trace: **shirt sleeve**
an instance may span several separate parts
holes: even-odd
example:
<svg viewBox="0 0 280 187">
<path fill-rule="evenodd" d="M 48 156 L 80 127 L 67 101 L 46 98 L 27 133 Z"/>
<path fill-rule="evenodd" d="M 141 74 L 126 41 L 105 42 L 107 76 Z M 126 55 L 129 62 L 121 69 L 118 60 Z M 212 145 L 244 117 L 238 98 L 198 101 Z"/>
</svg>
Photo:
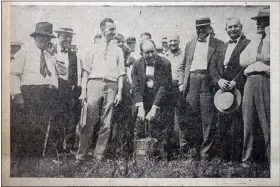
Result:
<svg viewBox="0 0 280 187">
<path fill-rule="evenodd" d="M 21 85 L 21 77 L 24 69 L 25 61 L 25 52 L 27 52 L 23 49 L 21 49 L 14 55 L 14 59 L 11 62 L 10 68 L 11 84 L 11 94 L 17 94 L 21 93 L 20 87 Z"/>
<path fill-rule="evenodd" d="M 86 51 L 82 58 L 81 63 L 82 61 L 81 66 L 83 70 L 88 72 L 89 73 L 90 73 L 92 64 L 93 54 L 91 52 L 87 51 Z"/>
<path fill-rule="evenodd" d="M 117 56 L 118 72 L 118 77 L 119 77 L 126 74 L 125 69 L 124 55 L 122 50 L 120 49 L 122 48 L 116 48 L 117 52 Z"/>
<path fill-rule="evenodd" d="M 246 67 L 255 62 L 256 62 L 257 50 L 257 45 L 258 47 L 257 43 L 251 41 L 240 55 L 240 65 L 244 67 Z"/>
</svg>

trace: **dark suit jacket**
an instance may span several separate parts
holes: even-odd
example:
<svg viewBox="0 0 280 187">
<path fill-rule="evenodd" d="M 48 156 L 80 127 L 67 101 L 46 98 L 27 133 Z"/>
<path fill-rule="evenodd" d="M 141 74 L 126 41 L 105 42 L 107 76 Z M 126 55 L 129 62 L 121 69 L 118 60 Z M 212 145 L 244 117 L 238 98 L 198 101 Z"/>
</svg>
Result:
<svg viewBox="0 0 280 187">
<path fill-rule="evenodd" d="M 188 42 L 185 49 L 185 53 L 183 62 L 180 64 L 179 77 L 179 85 L 184 85 L 184 94 L 186 91 L 187 86 L 188 88 L 188 81 L 193 58 L 194 53 L 197 41 L 197 38 L 193 38 L 190 42 Z M 209 70 L 209 66 L 211 62 L 211 61 L 215 61 L 215 59 L 213 59 L 214 55 L 217 51 L 218 46 L 224 43 L 221 40 L 211 37 L 210 38 L 207 56 L 207 63 L 208 63 L 207 67 Z"/>
<path fill-rule="evenodd" d="M 170 97 L 172 89 L 172 82 L 171 65 L 169 61 L 163 57 L 157 55 L 155 60 L 154 79 L 154 85 L 153 89 L 154 95 L 154 100 L 153 104 L 160 107 L 164 107 L 169 105 L 170 103 Z M 136 63 L 133 65 L 132 72 L 133 95 L 134 103 L 143 102 L 143 98 L 145 94 L 146 74 L 146 67 L 143 56 L 142 58 L 138 59 Z"/>
<path fill-rule="evenodd" d="M 228 43 L 219 46 L 217 50 L 220 51 L 214 55 L 217 60 L 213 61 L 210 66 L 210 72 L 214 86 L 218 89 L 219 89 L 218 82 L 221 78 L 225 79 L 229 81 L 233 80 L 236 82 L 236 86 L 243 94 L 243 90 L 245 82 L 244 69 L 240 64 L 240 55 L 242 52 L 250 42 L 245 36 L 242 36 L 233 51 L 228 63 L 227 68 L 224 67 L 224 61 L 226 52 L 228 45 Z"/>
</svg>

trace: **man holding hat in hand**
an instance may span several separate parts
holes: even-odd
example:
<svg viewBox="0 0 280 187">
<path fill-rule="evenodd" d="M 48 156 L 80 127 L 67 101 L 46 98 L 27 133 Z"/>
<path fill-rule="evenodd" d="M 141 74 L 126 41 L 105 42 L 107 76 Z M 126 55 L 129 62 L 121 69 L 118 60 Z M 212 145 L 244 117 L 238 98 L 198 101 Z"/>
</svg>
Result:
<svg viewBox="0 0 280 187">
<path fill-rule="evenodd" d="M 61 28 L 53 32 L 56 32 L 58 37 L 56 55 L 55 55 L 57 63 L 59 68 L 63 69 L 66 73 L 58 75 L 59 95 L 59 99 L 61 110 L 58 116 L 58 121 L 61 127 L 64 128 L 64 133 L 63 140 L 64 138 L 63 149 L 64 151 L 68 151 L 73 150 L 74 143 L 75 137 L 76 126 L 79 120 L 81 106 L 78 99 L 81 93 L 81 88 L 80 84 L 81 80 L 81 60 L 77 56 L 77 50 L 76 46 L 71 45 L 74 33 L 72 28 Z"/>
<path fill-rule="evenodd" d="M 220 52 L 214 55 L 221 55 L 216 57 L 217 60 L 210 64 L 210 72 L 212 77 L 213 83 L 217 91 L 215 103 L 218 110 L 218 123 L 219 137 L 221 148 L 221 155 L 223 159 L 230 160 L 241 160 L 241 153 L 240 148 L 242 145 L 242 136 L 241 136 L 243 129 L 242 116 L 241 107 L 235 108 L 235 110 L 229 111 L 234 100 L 235 99 L 231 100 L 232 95 L 236 97 L 235 93 L 241 91 L 242 95 L 245 82 L 244 72 L 244 68 L 240 64 L 239 59 L 242 52 L 250 42 L 242 33 L 242 25 L 239 19 L 234 17 L 226 18 L 226 30 L 229 37 L 229 41 L 223 45 L 220 45 L 218 49 Z M 228 108 L 224 105 L 229 102 Z M 219 102 L 220 103 L 225 106 L 219 106 Z M 225 96 L 229 94 L 228 98 Z M 225 100 L 222 100 L 223 96 Z M 231 92 L 229 93 L 224 93 L 226 92 Z"/>
<path fill-rule="evenodd" d="M 196 25 L 197 37 L 188 42 L 186 46 L 184 59 L 179 67 L 179 90 L 184 93 L 186 100 L 186 120 L 188 121 L 187 126 L 185 125 L 181 127 L 183 137 L 185 144 L 182 151 L 185 152 L 186 157 L 192 157 L 196 156 L 198 151 L 200 151 L 200 156 L 203 161 L 209 160 L 211 156 L 211 152 L 213 145 L 213 123 L 214 109 L 213 96 L 214 96 L 212 83 L 210 74 L 209 73 L 209 66 L 211 62 L 216 60 L 215 57 L 216 57 L 215 53 L 218 53 L 217 48 L 224 42 L 210 36 L 211 28 L 211 21 L 209 17 L 204 17 L 206 18 L 196 19 Z M 200 143 L 200 139 L 203 139 L 202 144 Z"/>
<path fill-rule="evenodd" d="M 24 107 L 24 111 L 28 120 L 27 123 L 29 126 L 28 142 L 25 143 L 27 147 L 32 141 L 32 150 L 27 152 L 26 157 L 30 156 L 38 158 L 44 155 L 46 146 L 44 139 L 47 133 L 54 116 L 56 115 L 58 94 L 57 87 L 58 89 L 58 81 L 55 64 L 56 62 L 54 57 L 51 53 L 52 48 L 51 39 L 54 38 L 52 24 L 47 22 L 40 22 L 36 24 L 35 32 L 29 35 L 34 39 L 23 45 L 21 49 L 14 55 L 14 59 L 11 63 L 11 88 L 14 95 L 14 102 Z M 53 136 L 46 139 L 54 138 Z M 55 142 L 54 139 L 51 140 Z"/>
<path fill-rule="evenodd" d="M 268 166 L 270 162 L 270 50 L 269 27 L 270 21 L 269 8 L 261 8 L 257 17 L 250 18 L 257 21 L 257 33 L 260 34 L 260 41 L 256 43 L 249 44 L 240 57 L 240 64 L 245 67 L 244 73 L 247 77 L 244 89 L 244 93 L 242 109 L 243 114 L 244 126 L 244 142 L 242 160 L 242 166 L 246 167 L 250 167 L 253 163 L 253 159 L 254 141 L 257 139 L 253 136 L 256 129 L 256 124 L 254 119 L 258 118 L 259 122 L 260 122 L 265 142 L 266 156 L 267 156 Z"/>
</svg>

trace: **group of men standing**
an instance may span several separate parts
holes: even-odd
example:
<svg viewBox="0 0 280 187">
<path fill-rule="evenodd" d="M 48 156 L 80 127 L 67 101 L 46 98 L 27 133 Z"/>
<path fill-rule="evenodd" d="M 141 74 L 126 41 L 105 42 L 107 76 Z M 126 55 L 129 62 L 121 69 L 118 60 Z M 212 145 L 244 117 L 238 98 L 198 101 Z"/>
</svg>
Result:
<svg viewBox="0 0 280 187">
<path fill-rule="evenodd" d="M 199 158 L 203 161 L 207 161 L 217 156 L 230 161 L 242 161 L 243 167 L 250 167 L 253 163 L 253 147 L 255 139 L 256 116 L 258 116 L 264 136 L 267 158 L 270 159 L 270 90 L 269 67 L 270 63 L 269 52 L 269 9 L 261 9 L 257 17 L 251 18 L 257 21 L 258 33 L 262 36 L 258 46 L 245 37 L 242 31 L 242 25 L 239 19 L 234 17 L 226 19 L 226 31 L 229 37 L 229 42 L 225 43 L 213 36 L 210 17 L 197 19 L 195 23 L 197 36 L 188 42 L 184 51 L 179 48 L 180 40 L 179 36 L 175 34 L 166 37 L 164 41 L 167 45 L 162 53 L 157 53 L 157 48 L 149 33 L 141 34 L 140 48 L 141 58 L 133 56 L 136 41 L 134 37 L 127 39 L 127 47 L 123 45 L 125 41 L 123 35 L 116 35 L 116 27 L 114 21 L 108 17 L 100 22 L 101 37 L 96 37 L 95 43 L 91 51 L 87 52 L 81 61 L 77 56 L 77 48 L 71 45 L 72 38 L 75 33 L 71 28 L 62 28 L 56 31 L 58 40 L 57 44 L 50 43 L 53 37 L 52 24 L 45 22 L 41 22 L 36 25 L 35 32 L 30 35 L 34 40 L 25 45 L 14 57 L 11 68 L 11 82 L 13 102 L 24 108 L 30 119 L 41 126 L 47 133 L 40 145 L 43 151 L 49 134 L 59 150 L 69 151 L 74 150 L 75 134 L 77 130 L 79 142 L 76 158 L 79 164 L 84 160 L 95 138 L 93 157 L 98 160 L 104 158 L 109 143 L 112 139 L 113 129 L 116 121 L 120 123 L 126 123 L 124 131 L 127 131 L 126 142 L 138 140 L 150 136 L 157 140 L 153 149 L 155 158 L 164 159 L 169 158 L 172 151 L 171 138 L 174 131 L 179 142 L 181 158 Z M 86 110 L 86 121 L 80 120 L 81 108 Z M 51 123 L 57 133 L 49 133 Z M 127 107 L 121 104 L 129 102 L 131 106 Z M 240 103 L 240 94 L 243 98 L 242 107 Z M 121 120 L 116 120 L 121 116 L 126 116 Z M 128 109 L 124 112 L 119 108 Z M 64 136 L 59 135 L 63 130 Z"/>
</svg>

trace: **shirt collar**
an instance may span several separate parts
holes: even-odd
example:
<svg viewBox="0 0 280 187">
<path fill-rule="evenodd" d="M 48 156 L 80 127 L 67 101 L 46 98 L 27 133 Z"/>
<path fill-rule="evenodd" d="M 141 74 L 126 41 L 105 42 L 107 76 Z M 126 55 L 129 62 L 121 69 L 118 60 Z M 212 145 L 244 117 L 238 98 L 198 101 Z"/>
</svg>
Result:
<svg viewBox="0 0 280 187">
<path fill-rule="evenodd" d="M 166 56 L 172 55 L 175 56 L 179 56 L 182 52 L 182 51 L 179 47 L 179 49 L 176 53 L 172 53 L 170 49 L 167 53 L 166 51 Z"/>
<path fill-rule="evenodd" d="M 234 44 L 237 45 L 239 41 L 242 36 L 241 34 L 239 37 L 234 40 L 236 40 L 238 41 Z M 231 41 L 231 38 L 230 39 Z"/>
</svg>

